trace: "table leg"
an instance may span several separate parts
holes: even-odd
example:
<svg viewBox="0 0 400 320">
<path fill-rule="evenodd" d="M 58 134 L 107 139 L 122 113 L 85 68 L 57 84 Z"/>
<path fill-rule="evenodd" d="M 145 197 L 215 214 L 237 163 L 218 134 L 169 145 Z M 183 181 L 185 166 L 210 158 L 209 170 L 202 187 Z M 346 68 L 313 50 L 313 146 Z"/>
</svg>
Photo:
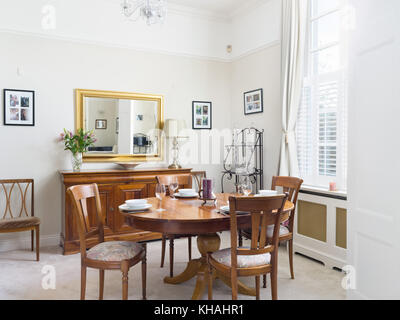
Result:
<svg viewBox="0 0 400 320">
<path fill-rule="evenodd" d="M 202 298 L 208 282 L 208 274 L 207 253 L 212 253 L 218 251 L 220 248 L 220 237 L 216 234 L 209 235 L 202 235 L 198 236 L 197 241 L 198 249 L 202 256 L 200 259 L 191 260 L 188 264 L 184 272 L 175 277 L 168 277 L 164 278 L 164 282 L 170 284 L 179 284 L 187 281 L 193 278 L 197 275 L 196 285 L 193 293 L 192 300 L 198 300 Z M 242 294 L 252 296 L 256 295 L 256 290 L 246 286 L 239 281 L 238 284 L 238 291 Z M 229 286 L 231 286 L 229 277 L 224 276 L 220 273 L 216 273 L 212 276 L 220 279 Z"/>
</svg>

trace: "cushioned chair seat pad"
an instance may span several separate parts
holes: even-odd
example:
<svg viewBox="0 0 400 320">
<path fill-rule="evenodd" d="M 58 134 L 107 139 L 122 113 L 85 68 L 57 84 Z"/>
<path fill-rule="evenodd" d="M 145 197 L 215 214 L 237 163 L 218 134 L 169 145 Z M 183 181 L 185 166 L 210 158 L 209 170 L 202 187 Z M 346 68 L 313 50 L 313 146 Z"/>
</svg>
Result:
<svg viewBox="0 0 400 320">
<path fill-rule="evenodd" d="M 281 225 L 280 228 L 279 232 L 279 236 L 285 236 L 289 234 L 290 232 L 288 228 Z M 274 227 L 276 226 L 272 225 L 267 227 L 267 236 L 268 238 L 272 238 L 273 237 Z"/>
<path fill-rule="evenodd" d="M 280 237 L 288 235 L 290 232 L 288 228 L 284 226 L 281 225 L 279 235 Z M 274 229 L 274 225 L 269 225 L 267 229 L 267 237 L 271 239 L 273 236 Z M 251 229 L 247 230 L 245 230 L 245 234 L 246 233 L 249 235 L 251 235 Z"/>
<path fill-rule="evenodd" d="M 27 228 L 36 226 L 40 225 L 40 219 L 36 217 L 22 217 L 24 218 L 20 218 L 4 219 L 0 220 L 0 230 L 6 230 L 23 228 Z"/>
<path fill-rule="evenodd" d="M 111 241 L 109 242 L 104 242 L 97 245 L 87 251 L 87 258 L 92 260 L 105 261 L 111 262 L 109 261 L 119 262 L 124 260 L 128 260 L 133 258 L 139 254 L 144 250 L 143 246 L 137 243 L 133 242 L 125 241 Z"/>
<path fill-rule="evenodd" d="M 240 255 L 237 256 L 237 268 L 248 268 L 261 266 L 270 264 L 271 259 L 271 255 L 268 253 L 260 255 L 252 255 L 248 256 Z M 226 249 L 222 250 L 216 252 L 211 255 L 213 259 L 222 264 L 229 267 L 231 266 L 231 248 Z"/>
</svg>

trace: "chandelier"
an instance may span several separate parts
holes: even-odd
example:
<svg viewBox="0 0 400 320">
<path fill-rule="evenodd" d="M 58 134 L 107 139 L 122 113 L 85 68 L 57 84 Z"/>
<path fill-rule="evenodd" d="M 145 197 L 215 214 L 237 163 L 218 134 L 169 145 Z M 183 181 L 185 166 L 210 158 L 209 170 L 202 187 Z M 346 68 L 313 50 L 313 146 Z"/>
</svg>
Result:
<svg viewBox="0 0 400 320">
<path fill-rule="evenodd" d="M 123 13 L 128 20 L 137 21 L 141 17 L 146 21 L 148 25 L 164 22 L 163 21 L 166 15 L 166 0 L 123 0 L 122 7 Z"/>
</svg>

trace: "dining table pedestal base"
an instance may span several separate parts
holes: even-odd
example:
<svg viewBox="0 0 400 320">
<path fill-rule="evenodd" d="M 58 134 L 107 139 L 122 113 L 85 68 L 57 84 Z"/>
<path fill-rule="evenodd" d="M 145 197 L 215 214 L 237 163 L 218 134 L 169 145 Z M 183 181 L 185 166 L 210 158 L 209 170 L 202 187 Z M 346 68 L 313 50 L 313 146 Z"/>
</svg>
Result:
<svg viewBox="0 0 400 320">
<path fill-rule="evenodd" d="M 199 251 L 201 254 L 201 258 L 190 260 L 184 272 L 175 277 L 168 277 L 164 278 L 164 282 L 168 284 L 179 284 L 187 281 L 197 276 L 197 282 L 192 296 L 192 300 L 200 300 L 203 296 L 208 284 L 208 272 L 207 253 L 212 253 L 218 251 L 220 248 L 221 240 L 217 233 L 213 234 L 197 236 L 197 244 Z M 238 284 L 238 292 L 245 295 L 256 296 L 256 292 L 254 288 L 249 288 L 239 281 Z M 218 272 L 214 271 L 213 278 L 218 278 L 230 287 L 231 286 L 231 282 L 230 278 L 225 276 Z"/>
</svg>

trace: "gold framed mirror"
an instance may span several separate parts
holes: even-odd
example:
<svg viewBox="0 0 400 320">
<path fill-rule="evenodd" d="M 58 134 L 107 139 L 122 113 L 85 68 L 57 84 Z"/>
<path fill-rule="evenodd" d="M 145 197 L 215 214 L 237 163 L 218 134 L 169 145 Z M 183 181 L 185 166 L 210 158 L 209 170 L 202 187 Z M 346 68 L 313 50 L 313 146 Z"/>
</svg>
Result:
<svg viewBox="0 0 400 320">
<path fill-rule="evenodd" d="M 98 142 L 83 155 L 84 162 L 140 162 L 159 161 L 163 160 L 163 150 L 162 131 L 164 124 L 164 98 L 160 95 L 154 95 L 122 92 L 76 89 L 76 130 L 81 128 L 87 131 L 93 131 Z"/>
</svg>

